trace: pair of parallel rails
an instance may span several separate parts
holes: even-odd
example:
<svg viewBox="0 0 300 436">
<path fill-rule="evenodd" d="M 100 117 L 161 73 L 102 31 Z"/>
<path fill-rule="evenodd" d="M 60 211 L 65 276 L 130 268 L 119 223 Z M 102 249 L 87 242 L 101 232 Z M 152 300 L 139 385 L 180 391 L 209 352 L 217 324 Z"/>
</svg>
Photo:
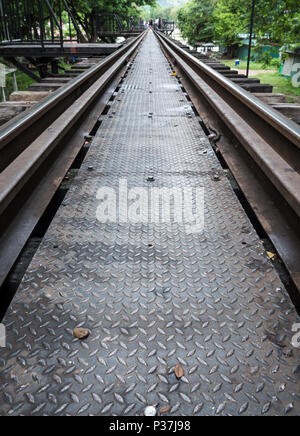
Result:
<svg viewBox="0 0 300 436">
<path fill-rule="evenodd" d="M 157 31 L 156 35 L 166 56 L 181 75 L 181 80 L 208 130 L 218 131 L 218 148 L 261 224 L 271 240 L 289 272 L 294 290 L 293 296 L 296 307 L 300 306 L 300 127 L 267 105 L 178 46 L 163 34 Z M 0 286 L 2 285 L 76 157 L 86 142 L 88 133 L 92 131 L 116 89 L 145 36 L 145 31 L 102 62 L 93 67 L 37 105 L 30 111 L 0 130 Z"/>
</svg>

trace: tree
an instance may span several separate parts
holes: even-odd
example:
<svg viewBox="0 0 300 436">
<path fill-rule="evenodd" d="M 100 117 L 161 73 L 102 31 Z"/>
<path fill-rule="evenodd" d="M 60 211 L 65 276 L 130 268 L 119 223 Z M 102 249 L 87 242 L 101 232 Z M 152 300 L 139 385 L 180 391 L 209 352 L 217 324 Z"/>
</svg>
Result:
<svg viewBox="0 0 300 436">
<path fill-rule="evenodd" d="M 180 28 L 184 37 L 192 44 L 197 41 L 215 40 L 217 42 L 222 43 L 229 47 L 229 54 L 233 53 L 235 47 L 237 47 L 240 41 L 240 34 L 249 34 L 249 28 L 252 0 L 193 0 L 179 10 L 178 18 Z M 299 0 L 256 0 L 256 11 L 254 27 L 254 34 L 259 44 L 277 44 L 281 45 L 289 43 L 300 43 L 300 4 Z"/>
<path fill-rule="evenodd" d="M 178 11 L 178 24 L 183 36 L 188 40 L 191 45 L 193 45 L 197 42 L 211 42 L 214 37 L 214 30 L 213 13 L 215 5 L 215 0 L 193 0 Z"/>
<path fill-rule="evenodd" d="M 175 21 L 177 20 L 177 16 L 178 8 L 172 7 L 163 7 L 158 4 L 153 7 L 149 8 L 148 7 L 145 13 L 144 12 L 144 17 L 148 22 L 150 18 L 155 19 L 161 18 L 168 21 Z"/>
<path fill-rule="evenodd" d="M 259 42 L 263 42 L 267 41 L 271 43 L 281 44 L 282 45 L 286 43 L 300 42 L 300 4 L 299 0 L 257 0 L 256 9 L 256 15 L 254 31 L 255 35 Z"/>
<path fill-rule="evenodd" d="M 214 33 L 215 40 L 227 46 L 228 48 L 228 53 L 229 57 L 233 57 L 235 48 L 237 48 L 240 41 L 239 35 L 243 33 L 247 33 L 249 29 L 249 17 L 250 7 L 252 0 L 244 0 L 240 1 L 232 0 L 218 0 L 213 11 Z"/>
<path fill-rule="evenodd" d="M 289 42 L 300 42 L 300 27 L 299 23 L 300 13 L 300 7 L 299 0 L 256 0 L 254 27 L 254 35 L 257 41 L 258 45 L 271 45 L 273 44 L 282 45 Z M 218 0 L 214 11 L 215 31 L 215 38 L 224 43 L 231 48 L 240 42 L 239 33 L 249 34 L 250 13 L 252 0 L 243 0 L 238 2 L 235 0 Z"/>
<path fill-rule="evenodd" d="M 97 40 L 96 21 L 96 14 L 102 13 L 106 14 L 108 13 L 117 14 L 123 17 L 133 17 L 138 18 L 141 14 L 140 7 L 147 5 L 154 6 L 157 0 L 135 0 L 134 4 L 131 0 L 67 0 L 68 5 L 76 21 L 81 26 L 90 42 L 94 42 Z"/>
</svg>

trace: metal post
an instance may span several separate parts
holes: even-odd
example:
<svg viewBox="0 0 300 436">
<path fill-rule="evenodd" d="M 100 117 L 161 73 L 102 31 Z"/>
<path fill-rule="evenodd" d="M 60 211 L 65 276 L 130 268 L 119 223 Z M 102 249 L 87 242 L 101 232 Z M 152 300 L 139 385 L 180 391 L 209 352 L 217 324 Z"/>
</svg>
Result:
<svg viewBox="0 0 300 436">
<path fill-rule="evenodd" d="M 12 72 L 13 84 L 13 88 L 14 92 L 18 92 L 18 86 L 17 82 L 16 73 L 15 71 Z"/>
<path fill-rule="evenodd" d="M 44 20 L 43 5 L 42 5 L 40 0 L 38 1 L 38 5 L 39 18 L 40 32 L 40 36 L 42 49 L 44 49 L 45 45 L 45 39 L 46 39 L 44 31 Z"/>
<path fill-rule="evenodd" d="M 57 59 L 54 59 L 51 63 L 51 72 L 54 74 L 59 74 L 59 64 Z"/>
<path fill-rule="evenodd" d="M 52 17 L 59 30 L 60 34 L 60 44 L 62 49 L 64 45 L 63 31 L 62 24 L 61 8 L 61 4 L 59 0 L 59 14 L 60 12 L 59 21 L 58 19 L 49 1 L 50 0 L 44 0 L 45 3 Z"/>
<path fill-rule="evenodd" d="M 7 18 L 6 8 L 6 4 L 3 4 L 2 0 L 0 2 L 0 3 L 2 19 L 3 19 L 3 28 L 5 36 L 3 37 L 8 41 L 10 41 L 11 38 L 10 37 L 9 24 Z"/>
<path fill-rule="evenodd" d="M 62 8 L 61 1 L 59 1 L 59 18 L 60 30 L 60 34 L 61 48 L 63 51 L 64 45 L 64 33 L 62 15 Z"/>
<path fill-rule="evenodd" d="M 69 17 L 70 17 L 75 28 L 77 33 L 77 42 L 87 42 L 86 38 L 83 35 L 70 9 L 66 0 L 63 0 L 64 7 L 65 7 L 68 13 Z"/>
<path fill-rule="evenodd" d="M 250 62 L 252 43 L 252 38 L 254 25 L 255 11 L 256 0 L 252 0 L 252 8 L 250 26 L 250 30 L 249 43 L 248 54 L 247 65 L 247 69 L 246 76 L 249 77 Z"/>
<path fill-rule="evenodd" d="M 2 101 L 5 102 L 6 102 L 6 98 L 5 89 L 4 87 L 1 87 L 2 93 Z"/>
</svg>

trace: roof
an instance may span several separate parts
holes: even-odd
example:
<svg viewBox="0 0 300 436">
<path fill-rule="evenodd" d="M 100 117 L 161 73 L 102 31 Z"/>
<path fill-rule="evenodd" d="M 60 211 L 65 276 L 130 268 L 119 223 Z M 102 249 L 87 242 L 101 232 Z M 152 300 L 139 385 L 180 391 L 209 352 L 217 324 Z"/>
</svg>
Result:
<svg viewBox="0 0 300 436">
<path fill-rule="evenodd" d="M 300 55 L 300 45 L 297 45 L 297 42 L 295 45 L 294 43 L 292 47 L 288 45 L 283 45 L 280 49 L 281 52 L 283 52 L 291 54 L 295 54 Z"/>
</svg>

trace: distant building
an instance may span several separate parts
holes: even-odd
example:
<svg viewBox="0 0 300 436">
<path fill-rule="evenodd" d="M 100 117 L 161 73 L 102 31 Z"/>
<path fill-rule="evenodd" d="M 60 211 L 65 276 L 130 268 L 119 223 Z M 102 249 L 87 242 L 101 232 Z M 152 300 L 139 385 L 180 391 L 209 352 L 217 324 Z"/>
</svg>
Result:
<svg viewBox="0 0 300 436">
<path fill-rule="evenodd" d="M 205 53 L 205 54 L 209 54 L 211 52 L 217 52 L 219 51 L 219 47 L 213 43 L 212 42 L 208 43 L 202 42 L 198 42 L 196 43 L 195 44 L 195 48 L 198 49 L 200 50 L 198 51 Z"/>
<path fill-rule="evenodd" d="M 265 44 L 267 45 L 260 45 L 260 54 L 256 53 L 252 50 L 251 57 L 254 61 L 259 55 L 264 55 L 262 54 L 267 53 L 274 59 L 278 59 L 280 55 L 280 46 L 278 45 L 269 45 Z M 241 34 L 239 35 L 240 39 L 239 46 L 238 45 L 236 57 L 241 60 L 247 60 L 248 55 L 249 43 L 249 34 Z M 252 41 L 252 48 L 256 47 L 257 45 L 257 40 L 254 38 Z"/>
<path fill-rule="evenodd" d="M 296 74 L 298 69 L 293 66 L 296 64 L 300 64 L 300 44 L 299 46 L 292 50 L 283 48 L 281 49 L 284 56 L 285 56 L 285 60 L 283 66 L 280 71 L 283 76 L 292 78 L 294 74 Z"/>
</svg>

